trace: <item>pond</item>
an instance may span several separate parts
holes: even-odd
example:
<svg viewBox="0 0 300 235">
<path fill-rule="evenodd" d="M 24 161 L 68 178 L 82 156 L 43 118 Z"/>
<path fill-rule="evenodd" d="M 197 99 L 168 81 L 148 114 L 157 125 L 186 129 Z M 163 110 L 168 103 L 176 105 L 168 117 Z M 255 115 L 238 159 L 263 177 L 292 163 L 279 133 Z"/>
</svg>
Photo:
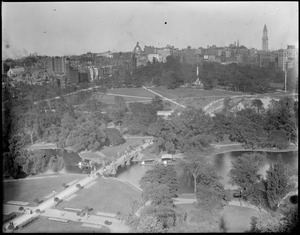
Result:
<svg viewBox="0 0 300 235">
<path fill-rule="evenodd" d="M 73 152 L 68 152 L 67 150 L 55 149 L 57 150 L 48 149 L 47 150 L 43 150 L 47 153 L 45 154 L 53 155 L 57 155 L 63 157 L 64 162 L 65 166 L 63 171 L 66 173 L 75 173 L 82 174 L 86 173 L 86 174 L 90 173 L 90 169 L 80 169 L 78 165 L 78 163 L 82 161 L 82 159 L 77 153 Z"/>
<path fill-rule="evenodd" d="M 223 178 L 219 181 L 228 189 L 234 189 L 237 188 L 229 183 L 229 178 L 228 174 L 231 168 L 231 162 L 238 157 L 245 153 L 254 153 L 255 151 L 232 151 L 234 152 L 229 152 L 215 155 L 211 157 L 211 162 L 215 168 L 218 175 Z M 264 177 L 266 172 L 269 168 L 270 164 L 275 162 L 277 157 L 281 154 L 283 159 L 284 163 L 289 165 L 298 169 L 298 151 L 280 152 L 256 151 L 264 155 L 262 155 L 263 160 L 260 166 L 259 173 Z M 135 164 L 130 166 L 125 166 L 120 168 L 116 177 L 126 181 L 136 186 L 140 186 L 139 181 L 148 169 L 151 169 L 152 165 L 144 166 L 139 164 Z M 188 185 L 186 180 L 182 176 L 182 172 L 177 172 L 179 184 L 179 193 L 193 193 L 193 188 L 192 184 Z M 171 165 L 167 167 L 172 167 Z"/>
</svg>

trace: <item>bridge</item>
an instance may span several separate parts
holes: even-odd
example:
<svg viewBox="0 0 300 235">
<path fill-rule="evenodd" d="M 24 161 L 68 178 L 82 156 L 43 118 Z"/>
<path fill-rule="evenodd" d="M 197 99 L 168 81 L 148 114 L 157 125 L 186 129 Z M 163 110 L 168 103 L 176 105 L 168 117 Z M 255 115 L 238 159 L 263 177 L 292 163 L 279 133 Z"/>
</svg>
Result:
<svg viewBox="0 0 300 235">
<path fill-rule="evenodd" d="M 120 167 L 126 165 L 130 165 L 132 161 L 133 162 L 136 162 L 140 160 L 139 158 L 141 150 L 145 149 L 153 143 L 153 142 L 152 138 L 151 140 L 147 141 L 143 144 L 139 146 L 135 147 L 135 148 L 123 154 L 117 159 L 104 168 L 103 172 L 101 173 L 114 175 L 117 173 L 118 167 Z"/>
</svg>

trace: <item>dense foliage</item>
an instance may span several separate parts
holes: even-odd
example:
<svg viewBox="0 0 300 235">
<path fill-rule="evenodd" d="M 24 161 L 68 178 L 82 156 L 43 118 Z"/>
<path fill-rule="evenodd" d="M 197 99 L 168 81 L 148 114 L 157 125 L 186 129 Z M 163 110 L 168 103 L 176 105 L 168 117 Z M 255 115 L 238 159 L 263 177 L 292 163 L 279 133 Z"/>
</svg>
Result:
<svg viewBox="0 0 300 235">
<path fill-rule="evenodd" d="M 248 92 L 250 93 L 265 92 L 270 89 L 269 84 L 271 82 L 283 82 L 284 76 L 283 71 L 272 67 L 262 67 L 255 65 L 240 65 L 233 63 L 228 65 L 224 65 L 216 62 L 204 62 L 199 64 L 199 77 L 204 85 L 204 89 L 211 89 L 218 85 L 236 91 Z M 158 63 L 160 62 L 149 63 L 145 66 L 142 66 L 138 68 L 131 73 L 127 73 L 123 82 L 127 87 L 132 86 L 139 87 L 143 84 L 149 84 L 157 86 L 163 85 L 171 89 L 178 87 L 184 83 L 191 84 L 197 80 L 196 71 L 196 65 L 192 65 L 180 60 L 180 56 L 171 55 L 166 58 L 167 59 L 166 63 Z M 114 78 L 117 83 L 118 79 Z"/>
</svg>

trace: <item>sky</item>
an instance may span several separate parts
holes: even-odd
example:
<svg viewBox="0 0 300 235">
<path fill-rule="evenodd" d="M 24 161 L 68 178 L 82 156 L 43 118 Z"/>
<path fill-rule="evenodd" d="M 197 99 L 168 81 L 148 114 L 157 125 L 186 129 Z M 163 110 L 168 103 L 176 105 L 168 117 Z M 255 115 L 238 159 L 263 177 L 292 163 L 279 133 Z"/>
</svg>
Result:
<svg viewBox="0 0 300 235">
<path fill-rule="evenodd" d="M 2 58 L 17 58 L 34 53 L 51 56 L 76 55 L 83 54 L 88 52 L 97 53 L 109 51 L 132 51 L 138 41 L 143 50 L 145 45 L 159 47 L 170 45 L 180 49 L 190 46 L 194 48 L 205 47 L 209 45 L 226 46 L 239 40 L 239 44 L 251 48 L 262 49 L 262 34 L 265 23 L 268 29 L 269 49 L 274 50 L 287 47 L 287 45 L 295 45 L 298 49 L 298 1 L 250 2 L 137 2 L 113 2 L 2 2 Z"/>
</svg>

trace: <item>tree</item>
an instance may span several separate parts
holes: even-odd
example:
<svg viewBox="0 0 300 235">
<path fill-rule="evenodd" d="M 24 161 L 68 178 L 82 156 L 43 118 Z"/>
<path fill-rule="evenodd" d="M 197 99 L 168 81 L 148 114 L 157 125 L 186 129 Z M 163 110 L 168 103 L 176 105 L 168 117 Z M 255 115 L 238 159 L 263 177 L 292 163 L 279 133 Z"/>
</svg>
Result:
<svg viewBox="0 0 300 235">
<path fill-rule="evenodd" d="M 229 131 L 230 135 L 229 137 L 231 141 L 236 141 L 240 143 L 243 143 L 246 148 L 251 148 L 260 147 L 261 144 L 266 142 L 263 141 L 267 138 L 266 135 L 267 135 L 262 125 L 256 123 L 247 117 L 243 115 L 238 115 L 237 113 L 237 115 L 232 122 L 231 122 Z"/>
<path fill-rule="evenodd" d="M 120 96 L 115 96 L 114 99 L 114 104 L 110 105 L 107 109 L 107 113 L 109 117 L 113 122 L 113 123 L 117 125 L 121 125 L 123 121 L 125 115 L 128 110 L 125 100 L 125 98 Z"/>
<path fill-rule="evenodd" d="M 125 119 L 124 117 L 123 127 L 128 128 L 128 132 L 131 134 L 139 134 L 139 133 L 143 134 L 147 134 L 149 125 L 153 124 L 157 119 L 157 113 L 153 106 L 150 104 L 146 104 L 140 103 L 134 102 L 136 103 L 131 103 L 129 106 L 131 113 L 126 114 Z"/>
<path fill-rule="evenodd" d="M 161 184 L 167 186 L 169 189 L 169 195 L 172 197 L 170 198 L 177 197 L 178 185 L 177 179 L 176 177 L 176 173 L 174 169 L 170 167 L 166 167 L 162 165 L 155 165 L 153 169 L 149 169 L 141 179 L 139 183 L 140 183 L 141 188 L 147 190 L 150 188 L 148 187 L 153 187 L 153 184 Z M 165 193 L 165 187 L 161 188 L 163 189 Z M 156 193 L 155 191 L 152 193 Z"/>
<path fill-rule="evenodd" d="M 281 220 L 282 216 L 278 213 L 261 213 L 256 217 L 252 217 L 251 220 L 251 228 L 249 232 L 256 233 L 280 233 L 287 232 L 288 228 L 287 224 L 288 225 L 286 220 Z"/>
<path fill-rule="evenodd" d="M 170 122 L 161 118 L 159 118 L 156 122 L 151 124 L 148 129 L 148 133 L 156 138 L 154 143 L 156 152 L 159 153 L 162 151 L 166 151 L 166 152 L 174 154 L 177 148 L 179 148 L 179 143 L 178 138 L 176 133 L 177 128 L 173 122 Z"/>
<path fill-rule="evenodd" d="M 295 110 L 294 101 L 292 98 L 288 97 L 284 97 L 279 100 L 280 101 L 271 100 L 269 107 L 266 114 L 266 124 L 267 122 L 265 129 L 269 132 L 276 130 L 279 130 L 284 132 L 285 134 L 280 136 L 284 136 L 286 140 L 283 142 L 292 142 L 296 144 L 297 136 L 297 124 Z"/>
<path fill-rule="evenodd" d="M 288 180 L 285 171 L 284 163 L 281 156 L 279 156 L 274 164 L 272 164 L 267 172 L 266 181 L 266 192 L 268 201 L 270 208 L 274 210 L 277 208 L 277 204 L 285 194 L 288 183 Z"/>
<path fill-rule="evenodd" d="M 227 116 L 229 114 L 233 106 L 233 102 L 231 98 L 229 97 L 228 97 L 223 100 L 223 104 L 222 113 L 226 114 L 224 115 Z"/>
<path fill-rule="evenodd" d="M 154 107 L 156 111 L 158 111 L 163 110 L 164 106 L 164 103 L 161 97 L 156 95 L 152 100 L 151 103 Z"/>
<path fill-rule="evenodd" d="M 55 172 L 57 172 L 61 171 L 64 167 L 64 161 L 62 157 L 56 156 L 52 156 L 49 160 L 48 167 Z"/>
<path fill-rule="evenodd" d="M 210 164 L 209 165 L 208 160 L 205 154 L 197 151 L 196 149 L 191 149 L 190 151 L 186 153 L 184 158 L 180 163 L 183 167 L 188 173 L 190 177 L 192 177 L 194 185 L 194 195 L 196 199 L 197 197 L 197 187 L 198 183 L 203 183 L 201 184 L 208 185 L 212 183 L 210 182 L 217 180 L 218 178 L 214 170 Z"/>
<path fill-rule="evenodd" d="M 170 190 L 168 186 L 164 184 L 162 184 L 155 182 L 151 183 L 147 182 L 143 185 L 143 189 L 142 198 L 143 198 L 145 202 L 150 201 L 151 201 L 151 204 L 156 206 L 159 205 L 169 205 L 169 206 L 173 204 L 172 197 L 171 193 L 170 195 Z"/>
<path fill-rule="evenodd" d="M 260 163 L 261 165 L 261 160 L 263 157 L 259 154 L 256 153 L 252 154 L 244 154 L 233 161 L 232 162 L 232 167 L 229 173 L 231 183 L 240 187 L 243 191 L 245 196 L 249 195 L 252 192 L 253 188 L 259 180 L 260 178 L 259 174 L 258 173 Z"/>
<path fill-rule="evenodd" d="M 259 99 L 254 99 L 252 102 L 252 106 L 256 107 L 257 109 L 257 113 L 260 113 L 260 111 L 263 107 L 263 104 L 261 100 Z"/>
<path fill-rule="evenodd" d="M 38 113 L 34 110 L 30 110 L 25 116 L 24 123 L 24 130 L 26 134 L 30 135 L 31 144 L 35 143 L 34 142 L 34 138 L 38 132 L 38 123 L 39 117 Z"/>
<path fill-rule="evenodd" d="M 158 220 L 159 221 L 163 223 L 163 227 L 167 230 L 176 225 L 176 219 L 180 220 L 180 216 L 176 207 L 167 205 L 162 205 L 156 206 L 151 204 L 149 205 L 144 207 L 141 211 L 140 219 L 148 216 L 153 216 L 157 218 Z"/>
<path fill-rule="evenodd" d="M 120 145 L 121 144 L 125 142 L 125 140 L 118 129 L 110 128 L 106 129 L 104 129 L 104 133 L 105 133 L 109 141 L 109 145 L 110 144 L 114 146 Z"/>
<path fill-rule="evenodd" d="M 266 191 L 266 187 L 264 179 L 263 179 L 258 182 L 254 184 L 251 190 L 249 188 L 248 191 L 248 195 L 247 199 L 249 199 L 250 203 L 256 206 L 260 210 L 258 211 L 262 211 L 262 208 L 268 208 L 267 196 Z"/>
<path fill-rule="evenodd" d="M 137 227 L 137 232 L 140 233 L 160 233 L 164 231 L 163 223 L 157 219 L 157 218 L 151 215 L 147 216 L 146 216 L 142 218 L 141 219 Z"/>
<path fill-rule="evenodd" d="M 37 206 L 40 202 L 40 200 L 36 198 L 35 200 L 34 198 L 34 204 L 35 202 Z"/>
<path fill-rule="evenodd" d="M 86 149 L 89 150 L 95 151 L 99 150 L 106 144 L 106 140 L 107 138 L 105 133 L 104 130 L 97 126 L 95 122 L 86 120 L 83 120 L 80 124 L 76 125 L 76 127 L 72 130 L 68 136 L 66 143 L 67 146 L 71 146 L 74 150 L 75 151 L 81 151 Z"/>
</svg>

